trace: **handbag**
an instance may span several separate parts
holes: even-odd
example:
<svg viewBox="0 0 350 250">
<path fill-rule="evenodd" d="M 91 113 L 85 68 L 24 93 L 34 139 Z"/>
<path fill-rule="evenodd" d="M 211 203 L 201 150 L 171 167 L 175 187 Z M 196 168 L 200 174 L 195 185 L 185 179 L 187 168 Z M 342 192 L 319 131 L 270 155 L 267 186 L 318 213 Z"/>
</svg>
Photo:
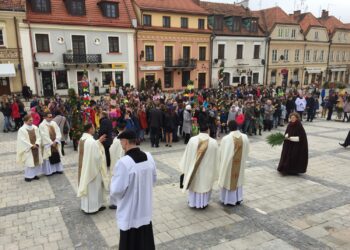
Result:
<svg viewBox="0 0 350 250">
<path fill-rule="evenodd" d="M 50 164 L 56 164 L 61 162 L 59 152 L 56 150 L 51 150 L 51 157 L 50 155 L 49 160 Z"/>
</svg>

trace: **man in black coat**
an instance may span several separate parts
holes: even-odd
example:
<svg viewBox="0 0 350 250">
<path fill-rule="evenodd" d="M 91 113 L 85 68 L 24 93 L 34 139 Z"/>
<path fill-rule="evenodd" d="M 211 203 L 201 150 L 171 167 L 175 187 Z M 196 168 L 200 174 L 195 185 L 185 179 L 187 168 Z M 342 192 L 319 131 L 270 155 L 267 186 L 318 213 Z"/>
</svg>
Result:
<svg viewBox="0 0 350 250">
<path fill-rule="evenodd" d="M 307 120 L 308 122 L 312 122 L 315 114 L 314 114 L 316 102 L 314 98 L 311 94 L 309 94 L 307 100 L 306 99 L 307 105 L 306 103 L 307 115 Z"/>
<path fill-rule="evenodd" d="M 154 147 L 159 147 L 159 139 L 160 129 L 162 128 L 163 118 L 163 114 L 161 110 L 159 105 L 157 105 L 156 108 L 152 108 L 149 114 L 149 122 L 150 132 L 151 146 Z"/>
<path fill-rule="evenodd" d="M 102 114 L 100 121 L 100 128 L 98 134 L 98 138 L 99 138 L 104 135 L 106 135 L 106 139 L 103 143 L 103 147 L 104 145 L 106 159 L 107 167 L 110 167 L 110 156 L 109 149 L 112 143 L 113 142 L 112 137 L 113 128 L 112 123 L 110 119 L 108 119 L 108 115 L 107 112 L 103 111 Z"/>
</svg>

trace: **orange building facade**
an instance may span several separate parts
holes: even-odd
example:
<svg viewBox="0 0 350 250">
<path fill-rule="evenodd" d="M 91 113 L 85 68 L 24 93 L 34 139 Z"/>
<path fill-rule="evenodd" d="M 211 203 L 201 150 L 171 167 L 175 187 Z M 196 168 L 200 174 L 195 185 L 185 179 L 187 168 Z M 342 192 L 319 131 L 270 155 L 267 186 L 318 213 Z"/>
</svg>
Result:
<svg viewBox="0 0 350 250">
<path fill-rule="evenodd" d="M 137 65 L 137 70 L 138 86 L 143 86 L 147 88 L 154 86 L 160 86 L 164 90 L 173 90 L 185 88 L 189 83 L 193 83 L 194 87 L 200 89 L 209 87 L 211 52 L 210 44 L 211 32 L 207 27 L 207 12 L 198 5 L 190 1 L 153 1 L 135 0 L 134 5 L 139 24 L 136 37 Z"/>
</svg>

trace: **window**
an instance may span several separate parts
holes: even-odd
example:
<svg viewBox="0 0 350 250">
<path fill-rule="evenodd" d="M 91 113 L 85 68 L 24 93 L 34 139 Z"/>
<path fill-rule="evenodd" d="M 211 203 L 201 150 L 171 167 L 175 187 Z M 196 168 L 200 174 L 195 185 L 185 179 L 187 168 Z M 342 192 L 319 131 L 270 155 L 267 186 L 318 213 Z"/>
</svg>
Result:
<svg viewBox="0 0 350 250">
<path fill-rule="evenodd" d="M 146 61 L 154 61 L 154 46 L 151 46 L 147 45 L 149 46 L 145 46 L 146 54 Z"/>
<path fill-rule="evenodd" d="M 284 61 L 288 61 L 289 59 L 289 50 L 285 49 L 284 52 Z"/>
<path fill-rule="evenodd" d="M 283 36 L 283 30 L 281 27 L 278 31 L 278 37 L 282 38 Z"/>
<path fill-rule="evenodd" d="M 219 44 L 218 47 L 218 59 L 224 59 L 225 57 L 225 44 Z"/>
<path fill-rule="evenodd" d="M 285 37 L 288 38 L 289 38 L 289 29 L 285 29 Z"/>
<path fill-rule="evenodd" d="M 258 23 L 256 19 L 252 19 L 251 22 L 251 26 L 250 31 L 256 33 L 258 30 Z"/>
<path fill-rule="evenodd" d="M 339 50 L 336 56 L 336 61 L 339 62 L 340 60 L 340 53 Z"/>
<path fill-rule="evenodd" d="M 67 71 L 63 70 L 59 71 L 56 71 L 55 73 L 56 83 L 57 89 L 68 89 L 68 88 Z"/>
<path fill-rule="evenodd" d="M 224 17 L 222 16 L 215 16 L 214 19 L 214 30 L 223 30 L 223 25 Z"/>
<path fill-rule="evenodd" d="M 3 30 L 1 28 L 0 31 L 0 46 L 4 46 L 5 45 L 4 42 Z"/>
<path fill-rule="evenodd" d="M 190 78 L 190 71 L 183 71 L 182 74 L 182 87 L 186 87 L 188 83 L 191 79 Z"/>
<path fill-rule="evenodd" d="M 236 59 L 243 59 L 243 45 L 239 44 L 237 46 L 237 50 Z"/>
<path fill-rule="evenodd" d="M 276 84 L 276 70 L 272 70 L 274 71 L 271 71 L 271 82 L 272 84 Z"/>
<path fill-rule="evenodd" d="M 235 32 L 240 32 L 241 28 L 241 25 L 242 21 L 241 17 L 234 17 L 233 20 L 232 27 L 232 31 Z"/>
<path fill-rule="evenodd" d="M 253 84 L 258 84 L 259 82 L 259 73 L 253 73 Z"/>
<path fill-rule="evenodd" d="M 167 88 L 172 88 L 173 86 L 173 72 L 171 71 L 165 71 L 164 74 L 164 87 Z"/>
<path fill-rule="evenodd" d="M 171 20 L 169 16 L 163 16 L 163 27 L 170 28 L 171 22 Z"/>
<path fill-rule="evenodd" d="M 296 30 L 294 29 L 292 29 L 291 36 L 291 38 L 295 38 L 296 36 Z"/>
<path fill-rule="evenodd" d="M 260 57 L 260 45 L 254 45 L 254 59 L 259 59 Z"/>
<path fill-rule="evenodd" d="M 315 35 L 315 40 L 318 40 L 319 38 L 317 30 L 314 35 Z"/>
<path fill-rule="evenodd" d="M 181 28 L 188 28 L 188 18 L 185 17 L 181 17 Z"/>
<path fill-rule="evenodd" d="M 117 3 L 101 2 L 101 7 L 103 15 L 104 16 L 110 18 L 115 18 L 119 17 L 119 5 Z"/>
<path fill-rule="evenodd" d="M 110 85 L 111 81 L 113 80 L 112 73 L 113 72 L 102 72 L 102 84 L 105 85 Z"/>
<path fill-rule="evenodd" d="M 51 11 L 51 7 L 50 0 L 33 0 L 32 3 L 32 11 L 35 12 L 39 12 L 46 13 Z"/>
<path fill-rule="evenodd" d="M 305 53 L 305 59 L 307 62 L 310 61 L 310 50 L 307 50 Z"/>
<path fill-rule="evenodd" d="M 324 59 L 324 51 L 322 50 L 320 54 L 320 61 L 322 62 Z"/>
<path fill-rule="evenodd" d="M 49 39 L 49 35 L 47 34 L 36 34 L 35 36 L 36 44 L 36 48 L 37 52 L 50 52 Z"/>
<path fill-rule="evenodd" d="M 333 63 L 334 59 L 334 51 L 331 51 L 330 56 L 330 61 L 332 61 Z"/>
<path fill-rule="evenodd" d="M 199 60 L 201 61 L 205 61 L 206 59 L 206 47 L 199 47 Z"/>
<path fill-rule="evenodd" d="M 345 51 L 343 51 L 342 54 L 342 61 L 345 61 Z"/>
<path fill-rule="evenodd" d="M 168 66 L 172 66 L 173 64 L 173 46 L 165 46 L 165 64 Z"/>
<path fill-rule="evenodd" d="M 112 53 L 119 53 L 119 37 L 108 37 L 109 45 L 109 52 Z"/>
<path fill-rule="evenodd" d="M 198 19 L 198 29 L 205 29 L 205 19 Z"/>
<path fill-rule="evenodd" d="M 144 15 L 143 18 L 143 25 L 146 26 L 152 26 L 152 16 L 150 15 Z"/>
<path fill-rule="evenodd" d="M 70 14 L 74 16 L 81 16 L 85 15 L 85 1 L 83 0 L 67 0 L 66 3 L 67 8 L 69 13 Z"/>
<path fill-rule="evenodd" d="M 313 61 L 316 62 L 317 60 L 317 56 L 318 52 L 319 51 L 315 50 L 313 56 Z"/>
<path fill-rule="evenodd" d="M 298 50 L 297 48 L 295 51 L 295 62 L 299 62 L 300 52 L 299 48 Z"/>
<path fill-rule="evenodd" d="M 273 62 L 277 62 L 277 50 L 272 50 L 272 60 Z"/>
</svg>

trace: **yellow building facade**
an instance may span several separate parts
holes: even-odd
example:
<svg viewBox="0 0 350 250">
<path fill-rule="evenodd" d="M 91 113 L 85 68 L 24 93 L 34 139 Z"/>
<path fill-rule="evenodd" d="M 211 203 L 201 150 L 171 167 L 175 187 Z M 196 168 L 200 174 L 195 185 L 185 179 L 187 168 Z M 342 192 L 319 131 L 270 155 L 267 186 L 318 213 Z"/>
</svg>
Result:
<svg viewBox="0 0 350 250">
<path fill-rule="evenodd" d="M 5 3 L 0 3 L 1 8 L 0 15 L 0 95 L 8 95 L 12 93 L 21 92 L 25 77 L 23 61 L 21 47 L 21 43 L 19 33 L 19 25 L 25 17 L 25 6 L 6 6 Z"/>
</svg>

